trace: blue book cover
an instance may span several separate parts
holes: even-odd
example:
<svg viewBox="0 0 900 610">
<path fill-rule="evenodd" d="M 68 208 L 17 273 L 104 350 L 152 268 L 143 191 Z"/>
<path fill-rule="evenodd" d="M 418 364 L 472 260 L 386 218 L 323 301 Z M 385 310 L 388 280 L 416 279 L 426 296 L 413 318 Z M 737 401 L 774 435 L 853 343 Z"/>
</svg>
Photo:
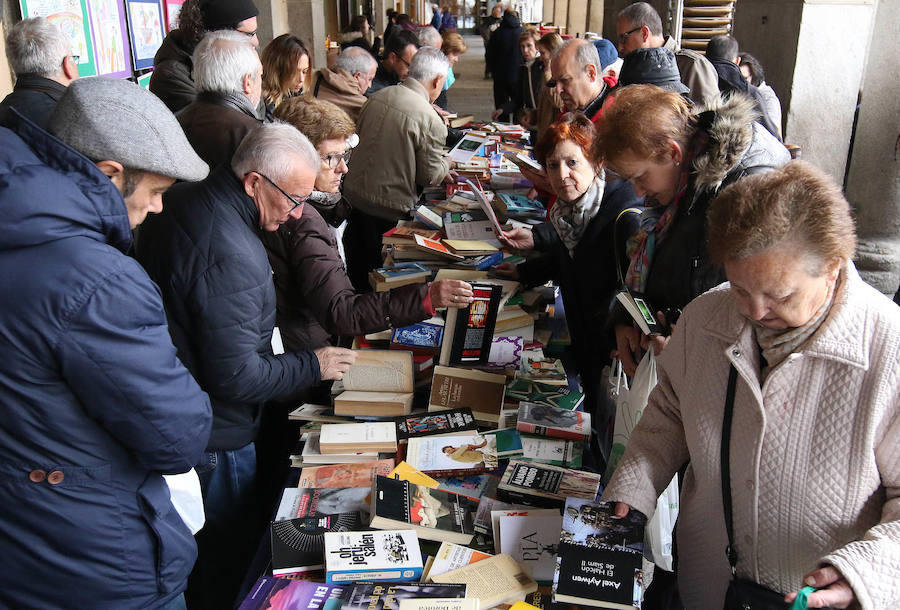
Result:
<svg viewBox="0 0 900 610">
<path fill-rule="evenodd" d="M 408 326 L 394 329 L 391 339 L 391 345 L 401 347 L 429 350 L 439 350 L 442 342 L 444 327 L 440 325 L 425 322 L 421 322 Z"/>
<path fill-rule="evenodd" d="M 496 194 L 506 207 L 507 214 L 513 216 L 525 216 L 533 218 L 543 218 L 546 214 L 546 210 L 543 204 L 539 201 L 520 195 L 498 192 Z"/>
</svg>

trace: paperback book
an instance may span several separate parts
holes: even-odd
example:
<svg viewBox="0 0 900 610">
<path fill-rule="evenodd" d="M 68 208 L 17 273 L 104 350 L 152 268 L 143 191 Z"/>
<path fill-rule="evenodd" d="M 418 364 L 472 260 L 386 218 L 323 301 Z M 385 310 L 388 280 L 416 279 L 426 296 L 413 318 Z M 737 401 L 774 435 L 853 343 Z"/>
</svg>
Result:
<svg viewBox="0 0 900 610">
<path fill-rule="evenodd" d="M 448 308 L 439 361 L 443 366 L 458 364 L 470 365 L 487 363 L 502 291 L 501 286 L 486 284 L 472 284 L 473 300 L 466 309 Z"/>
<path fill-rule="evenodd" d="M 586 442 L 590 439 L 591 429 L 591 423 L 590 414 L 582 411 L 576 411 L 523 401 L 521 401 L 518 412 L 517 430 L 523 433 L 566 439 L 581 442 Z M 337 426 L 342 424 L 325 424 Z"/>
<path fill-rule="evenodd" d="M 547 213 L 545 208 L 541 202 L 524 196 L 515 194 L 498 192 L 497 197 L 505 206 L 507 215 L 514 218 L 531 218 L 540 220 L 545 218 Z"/>
<path fill-rule="evenodd" d="M 474 534 L 472 523 L 478 502 L 469 498 L 396 479 L 379 476 L 375 483 L 372 512 L 371 527 L 384 530 L 399 529 L 413 529 L 421 539 L 454 542 L 460 544 L 469 544 Z"/>
<path fill-rule="evenodd" d="M 376 474 L 385 476 L 395 467 L 394 459 L 388 458 L 381 460 L 377 460 L 356 464 L 346 464 L 330 465 L 302 468 L 298 487 L 303 488 L 342 487 L 366 487 L 370 488 Z"/>
<path fill-rule="evenodd" d="M 312 517 L 318 517 L 346 512 L 360 512 L 367 518 L 371 501 L 371 486 L 367 487 L 329 488 L 285 488 L 274 520 L 278 521 L 288 519 Z"/>
<path fill-rule="evenodd" d="M 583 393 L 564 387 L 550 385 L 522 379 L 515 379 L 507 386 L 506 397 L 508 402 L 517 404 L 522 401 L 575 411 L 583 403 L 584 397 Z"/>
<path fill-rule="evenodd" d="M 329 600 L 338 600 L 343 591 L 343 587 L 301 580 L 264 576 L 257 580 L 237 610 L 321 610 Z"/>
<path fill-rule="evenodd" d="M 397 446 L 396 426 L 392 421 L 385 422 L 331 423 L 323 423 L 318 439 L 319 447 L 323 455 L 351 453 L 354 449 L 371 452 L 396 452 Z"/>
<path fill-rule="evenodd" d="M 481 552 L 468 547 L 448 542 L 443 542 L 439 548 L 435 556 L 430 559 L 425 567 L 425 582 L 430 582 L 432 577 L 438 575 L 472 564 L 492 556 L 491 554 Z"/>
<path fill-rule="evenodd" d="M 555 385 L 568 386 L 568 381 L 567 376 L 561 360 L 557 359 L 541 358 L 534 358 L 528 354 L 524 354 L 521 361 L 521 365 L 518 378 L 529 381 L 535 381 L 551 385 Z"/>
<path fill-rule="evenodd" d="M 324 533 L 329 532 L 340 532 L 360 529 L 362 524 L 358 511 L 318 517 L 307 517 L 272 522 L 270 528 L 272 555 L 272 572 L 274 576 L 290 576 L 324 569 Z"/>
<path fill-rule="evenodd" d="M 475 433 L 465 433 L 458 435 L 445 435 L 430 437 L 409 439 L 406 448 L 405 460 L 414 468 L 434 477 L 464 476 L 481 473 L 498 467 L 495 439 L 489 436 L 482 436 Z"/>
<path fill-rule="evenodd" d="M 491 474 L 460 476 L 441 477 L 436 488 L 446 492 L 457 494 L 467 497 L 477 502 L 483 497 L 494 495 L 496 488 L 499 483 L 499 477 Z"/>
<path fill-rule="evenodd" d="M 535 506 L 560 507 L 564 504 L 566 499 L 570 497 L 595 500 L 601 488 L 601 475 L 565 468 L 516 460 L 511 460 L 504 473 L 498 488 L 498 498 L 504 501 Z"/>
<path fill-rule="evenodd" d="M 444 411 L 402 416 L 395 419 L 396 431 L 398 442 L 404 442 L 411 438 L 416 438 L 475 430 L 477 424 L 470 408 L 461 408 Z"/>
<path fill-rule="evenodd" d="M 405 599 L 400 601 L 399 610 L 480 610 L 481 607 L 479 599 Z"/>
<path fill-rule="evenodd" d="M 554 582 L 554 601 L 595 607 L 628 610 L 641 607 L 643 577 L 642 566 L 645 517 L 634 509 L 623 519 L 613 518 L 614 505 L 574 498 L 570 498 L 566 503 L 560 535 L 560 548 L 557 572 Z"/>
<path fill-rule="evenodd" d="M 467 597 L 479 599 L 483 608 L 491 608 L 499 604 L 521 599 L 527 594 L 537 589 L 537 583 L 526 573 L 513 558 L 506 554 L 500 554 L 461 568 L 433 577 L 433 581 L 439 583 L 467 583 Z"/>
<path fill-rule="evenodd" d="M 506 376 L 497 374 L 443 366 L 435 366 L 428 408 L 429 412 L 460 408 L 469 408 L 477 421 L 496 426 L 499 421 L 504 400 Z"/>
<path fill-rule="evenodd" d="M 327 464 L 364 462 L 378 459 L 378 451 L 371 451 L 335 454 L 324 454 L 321 449 L 320 442 L 320 432 L 309 433 L 303 447 L 301 454 L 301 459 L 304 464 Z M 330 424 L 322 424 L 323 427 Z"/>
<path fill-rule="evenodd" d="M 617 293 L 616 297 L 630 315 L 634 321 L 645 335 L 656 334 L 668 334 L 665 329 L 658 321 L 655 316 L 657 309 L 643 298 L 624 290 Z"/>
<path fill-rule="evenodd" d="M 412 406 L 414 379 L 412 352 L 389 350 L 358 350 L 356 360 L 343 377 L 344 392 L 334 398 L 334 414 L 343 415 L 395 416 L 409 413 Z"/>
<path fill-rule="evenodd" d="M 466 596 L 466 585 L 452 584 L 429 584 L 410 582 L 356 582 L 345 586 L 339 598 L 331 600 L 322 610 L 398 610 L 402 602 L 406 600 L 445 599 L 460 599 Z"/>
<path fill-rule="evenodd" d="M 444 326 L 427 322 L 420 322 L 409 326 L 396 328 L 392 332 L 389 348 L 394 349 L 407 350 L 417 354 L 439 355 L 444 330 Z"/>
<path fill-rule="evenodd" d="M 416 532 L 408 529 L 358 532 L 328 532 L 324 533 L 326 578 L 328 584 L 348 583 L 361 580 L 386 581 L 416 581 L 421 575 L 423 566 Z"/>
<path fill-rule="evenodd" d="M 568 468 L 578 469 L 582 467 L 584 443 L 563 439 L 527 436 L 523 435 L 521 439 L 523 451 L 520 460 L 535 462 Z"/>
<path fill-rule="evenodd" d="M 500 552 L 510 554 L 531 577 L 540 583 L 552 583 L 559 544 L 559 532 L 562 522 L 562 516 L 556 513 L 550 514 L 509 515 L 499 517 L 500 541 Z"/>
<path fill-rule="evenodd" d="M 523 445 L 521 436 L 517 430 L 510 428 L 506 428 L 497 430 L 487 431 L 483 434 L 492 436 L 496 439 L 497 453 L 499 458 L 503 458 L 518 457 L 523 455 Z"/>
</svg>

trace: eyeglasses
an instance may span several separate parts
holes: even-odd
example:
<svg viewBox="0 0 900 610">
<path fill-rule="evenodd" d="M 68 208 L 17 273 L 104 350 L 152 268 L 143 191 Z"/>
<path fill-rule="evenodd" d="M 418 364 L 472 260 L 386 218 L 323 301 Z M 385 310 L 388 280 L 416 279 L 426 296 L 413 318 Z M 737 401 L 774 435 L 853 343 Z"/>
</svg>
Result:
<svg viewBox="0 0 900 610">
<path fill-rule="evenodd" d="M 308 201 L 309 195 L 305 196 L 300 199 L 295 198 L 289 194 L 280 187 L 272 180 L 260 172 L 254 171 L 268 182 L 289 200 L 293 204 L 288 213 L 289 214 Z"/>
<path fill-rule="evenodd" d="M 320 155 L 320 158 L 329 169 L 336 169 L 342 160 L 347 165 L 349 162 L 352 151 L 348 149 L 342 153 L 334 153 L 326 155 Z"/>
<path fill-rule="evenodd" d="M 409 62 L 399 55 L 396 55 L 397 58 L 402 62 L 409 68 L 411 66 L 410 62 Z"/>
<path fill-rule="evenodd" d="M 234 30 L 237 32 L 245 35 L 249 38 L 254 38 L 257 34 L 257 30 L 256 30 L 249 32 L 241 30 Z"/>
<path fill-rule="evenodd" d="M 618 40 L 620 44 L 624 44 L 629 36 L 634 33 L 642 29 L 643 26 L 639 26 L 622 34 L 618 35 Z"/>
</svg>

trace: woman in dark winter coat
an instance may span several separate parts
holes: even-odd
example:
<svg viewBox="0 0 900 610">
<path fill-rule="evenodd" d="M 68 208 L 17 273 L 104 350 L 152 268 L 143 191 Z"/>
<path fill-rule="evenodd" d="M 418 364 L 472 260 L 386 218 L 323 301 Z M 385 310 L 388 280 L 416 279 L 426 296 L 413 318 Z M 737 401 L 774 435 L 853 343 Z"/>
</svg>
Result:
<svg viewBox="0 0 900 610">
<path fill-rule="evenodd" d="M 519 38 L 523 31 L 518 17 L 513 9 L 507 9 L 503 16 L 499 27 L 492 34 L 487 46 L 487 63 L 493 76 L 494 108 L 500 108 L 515 98 L 517 85 L 519 81 L 519 67 L 524 63 L 519 43 Z"/>
<path fill-rule="evenodd" d="M 749 175 L 785 165 L 791 158 L 783 145 L 754 120 L 753 101 L 737 93 L 699 114 L 694 114 L 682 95 L 650 85 L 632 85 L 617 92 L 598 127 L 597 152 L 608 167 L 633 183 L 636 194 L 645 196 L 647 207 L 641 219 L 641 230 L 629 244 L 629 267 L 625 280 L 630 290 L 642 294 L 663 314 L 669 324 L 674 324 L 680 311 L 694 298 L 725 280 L 724 270 L 710 260 L 706 247 L 706 213 L 708 205 L 722 187 Z M 624 309 L 614 310 L 618 356 L 629 375 L 634 373 L 642 339 Z M 650 339 L 657 354 L 664 347 L 667 337 L 655 336 Z"/>
<path fill-rule="evenodd" d="M 513 99 L 508 101 L 501 107 L 496 108 L 491 118 L 495 120 L 502 116 L 512 116 L 514 120 L 522 121 L 524 115 L 537 108 L 541 93 L 548 79 L 545 76 L 545 61 L 550 61 L 545 57 L 538 57 L 537 43 L 540 39 L 540 33 L 534 28 L 526 28 L 519 37 L 519 46 L 523 59 L 523 63 L 519 68 L 519 79 L 514 91 Z"/>
<path fill-rule="evenodd" d="M 518 250 L 539 252 L 543 255 L 516 266 L 505 264 L 497 267 L 498 274 L 518 279 L 527 285 L 538 285 L 552 279 L 560 286 L 577 369 L 586 397 L 586 409 L 592 412 L 602 447 L 607 444 L 611 423 L 597 407 L 601 404 L 600 371 L 609 361 L 612 344 L 606 321 L 618 287 L 616 259 L 625 262 L 624 243 L 638 228 L 638 213 L 622 213 L 627 209 L 641 204 L 630 184 L 622 180 L 607 181 L 604 172 L 599 166 L 592 150 L 595 128 L 583 113 L 567 113 L 550 126 L 535 150 L 536 158 L 545 166 L 550 184 L 558 198 L 550 214 L 550 221 L 538 225 L 534 230 L 516 229 L 506 232 L 505 242 Z"/>
<path fill-rule="evenodd" d="M 346 172 L 350 148 L 347 140 L 354 134 L 355 125 L 346 114 L 332 103 L 315 99 L 293 98 L 279 105 L 275 117 L 291 124 L 308 136 L 322 158 L 322 166 L 316 180 L 315 188 L 301 217 L 287 222 L 275 232 L 261 234 L 274 274 L 277 302 L 277 322 L 286 351 L 336 344 L 339 337 L 351 337 L 415 323 L 433 315 L 436 307 L 467 307 L 471 293 L 469 284 L 456 280 L 442 280 L 430 283 L 403 286 L 390 291 L 358 294 L 348 280 L 339 247 L 341 234 L 350 208 L 340 195 L 341 178 Z"/>
</svg>

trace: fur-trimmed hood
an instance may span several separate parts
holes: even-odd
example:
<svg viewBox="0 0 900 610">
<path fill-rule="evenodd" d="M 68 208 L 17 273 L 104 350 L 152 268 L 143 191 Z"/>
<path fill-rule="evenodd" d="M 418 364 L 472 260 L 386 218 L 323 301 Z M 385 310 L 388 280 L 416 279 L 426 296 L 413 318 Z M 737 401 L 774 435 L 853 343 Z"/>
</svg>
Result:
<svg viewBox="0 0 900 610">
<path fill-rule="evenodd" d="M 709 109 L 698 115 L 698 138 L 708 137 L 707 145 L 692 162 L 695 175 L 695 192 L 716 191 L 724 184 L 732 183 L 744 175 L 765 169 L 779 167 L 791 159 L 786 148 L 759 123 L 753 100 L 745 95 L 735 93 L 710 105 Z"/>
</svg>

